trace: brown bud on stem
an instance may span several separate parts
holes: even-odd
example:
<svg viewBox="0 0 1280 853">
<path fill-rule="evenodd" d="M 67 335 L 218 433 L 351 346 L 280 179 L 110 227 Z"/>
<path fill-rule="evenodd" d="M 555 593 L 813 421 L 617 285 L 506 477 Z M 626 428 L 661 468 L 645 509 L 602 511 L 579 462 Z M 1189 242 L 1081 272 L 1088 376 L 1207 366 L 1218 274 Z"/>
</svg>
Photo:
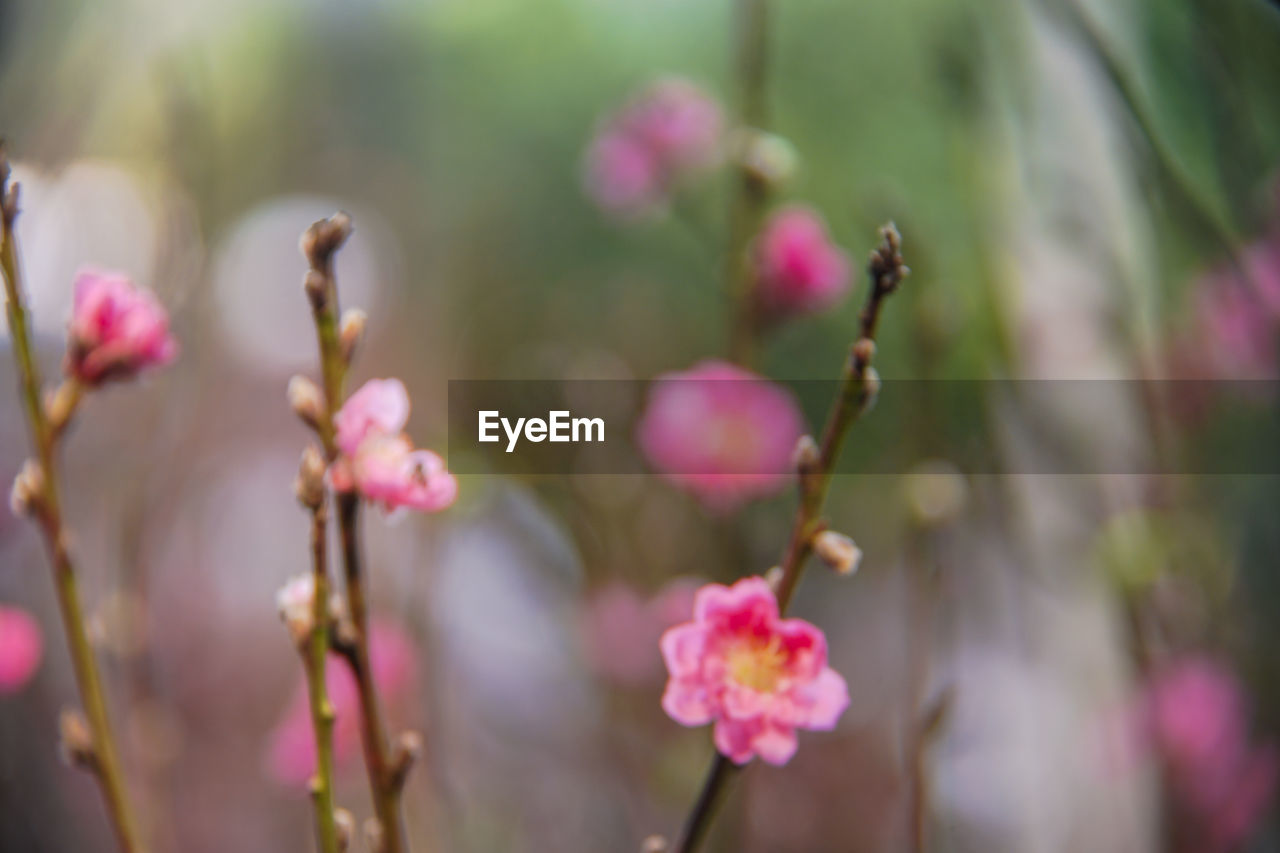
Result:
<svg viewBox="0 0 1280 853">
<path fill-rule="evenodd" d="M 324 458 L 318 448 L 309 444 L 302 453 L 298 475 L 295 481 L 295 493 L 300 503 L 305 507 L 314 511 L 323 507 L 325 496 L 325 475 L 327 467 Z"/>
<path fill-rule="evenodd" d="M 362 309 L 352 308 L 345 311 L 341 317 L 339 329 L 339 341 L 340 353 L 345 363 L 350 364 L 355 352 L 363 337 L 367 321 L 367 315 Z"/>
<path fill-rule="evenodd" d="M 670 849 L 670 843 L 666 838 L 660 835 L 651 835 L 642 841 L 641 853 L 667 853 Z"/>
<path fill-rule="evenodd" d="M 400 734 L 396 741 L 391 759 L 390 771 L 393 788 L 397 790 L 402 789 L 412 766 L 421 754 L 424 743 L 422 735 L 414 731 L 407 731 Z"/>
<path fill-rule="evenodd" d="M 309 270 L 304 277 L 304 290 L 312 309 L 318 311 L 326 305 L 329 297 L 329 280 L 325 275 L 315 270 Z"/>
<path fill-rule="evenodd" d="M 340 211 L 326 219 L 315 222 L 304 232 L 300 242 L 300 249 L 314 270 L 325 271 L 329 268 L 333 254 L 345 243 L 352 231 L 352 223 L 349 215 Z"/>
<path fill-rule="evenodd" d="M 308 426 L 318 431 L 325 407 L 324 395 L 320 388 L 310 379 L 301 375 L 295 375 L 289 381 L 287 389 L 287 399 L 294 413 Z"/>
<path fill-rule="evenodd" d="M 367 847 L 371 853 L 385 853 L 386 846 L 384 829 L 381 824 L 376 818 L 370 817 L 364 822 L 363 827 Z"/>
<path fill-rule="evenodd" d="M 45 486 L 43 470 L 35 460 L 28 459 L 13 482 L 10 498 L 10 507 L 15 516 L 37 516 L 43 511 Z"/>
<path fill-rule="evenodd" d="M 850 575 L 857 571 L 863 553 L 849 536 L 830 530 L 824 530 L 816 535 L 813 540 L 813 551 L 832 569 L 839 575 Z"/>
<path fill-rule="evenodd" d="M 92 737 L 86 720 L 80 711 L 66 707 L 61 711 L 59 719 L 60 749 L 63 760 L 70 765 L 92 770 L 96 767 L 96 756 Z"/>
<path fill-rule="evenodd" d="M 334 809 L 334 820 L 339 851 L 345 851 L 349 849 L 355 833 L 355 818 L 350 811 L 341 807 Z"/>
<path fill-rule="evenodd" d="M 781 566 L 776 565 L 771 567 L 764 573 L 763 577 L 766 582 L 776 592 L 780 585 L 783 577 L 783 571 Z"/>
</svg>

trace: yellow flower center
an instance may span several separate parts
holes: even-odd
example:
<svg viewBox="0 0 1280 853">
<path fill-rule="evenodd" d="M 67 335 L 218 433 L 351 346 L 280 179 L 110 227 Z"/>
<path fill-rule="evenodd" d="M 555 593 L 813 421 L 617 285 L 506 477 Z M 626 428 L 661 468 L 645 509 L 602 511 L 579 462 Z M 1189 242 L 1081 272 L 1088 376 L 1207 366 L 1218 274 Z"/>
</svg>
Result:
<svg viewBox="0 0 1280 853">
<path fill-rule="evenodd" d="M 774 636 L 766 641 L 754 638 L 738 644 L 727 653 L 727 661 L 730 678 L 739 684 L 761 692 L 772 692 L 784 674 L 787 657 L 786 651 L 782 647 L 780 638 Z"/>
</svg>

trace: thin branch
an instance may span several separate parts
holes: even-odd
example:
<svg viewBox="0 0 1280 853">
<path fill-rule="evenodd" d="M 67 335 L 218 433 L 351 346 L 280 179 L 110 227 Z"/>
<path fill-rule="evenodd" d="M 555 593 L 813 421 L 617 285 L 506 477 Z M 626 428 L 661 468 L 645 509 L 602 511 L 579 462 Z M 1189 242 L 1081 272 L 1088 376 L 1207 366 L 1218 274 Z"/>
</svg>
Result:
<svg viewBox="0 0 1280 853">
<path fill-rule="evenodd" d="M 392 771 L 383 717 L 370 663 L 367 599 L 365 595 L 359 539 L 360 496 L 352 491 L 336 494 L 337 511 L 351 630 L 350 646 L 341 650 L 353 673 L 360 698 L 362 743 L 376 817 L 381 828 L 379 853 L 401 853 L 408 849 L 400 813 L 400 797 L 404 775 Z M 316 328 L 325 396 L 324 411 L 320 413 L 317 426 L 330 463 L 338 457 L 333 420 L 342 405 L 347 362 L 339 336 L 339 303 L 333 259 L 352 231 L 349 216 L 341 213 L 313 224 L 303 235 L 301 247 L 310 267 L 303 283 L 311 305 Z"/>
<path fill-rule="evenodd" d="M 106 700 L 92 647 L 88 637 L 74 567 L 61 508 L 57 472 L 57 447 L 59 434 L 72 415 L 79 393 L 72 394 L 53 425 L 41 400 L 41 382 L 34 355 L 23 296 L 14 227 L 18 212 L 18 186 L 9 182 L 10 168 L 0 143 L 0 271 L 4 280 L 7 318 L 20 378 L 23 404 L 37 458 L 38 469 L 28 469 L 32 475 L 23 478 L 21 499 L 39 524 L 51 560 L 60 611 L 79 692 L 85 711 L 91 743 L 80 746 L 91 751 L 81 763 L 98 779 L 119 846 L 126 853 L 141 853 L 145 850 L 130 803 L 107 710 Z"/>
<path fill-rule="evenodd" d="M 852 345 L 839 394 L 829 414 L 819 445 L 807 437 L 801 442 L 797 455 L 797 475 L 799 486 L 799 501 L 781 566 L 776 592 L 780 613 L 787 609 L 812 547 L 813 537 L 826 527 L 821 515 L 832 473 L 845 437 L 850 428 L 870 406 L 878 390 L 879 381 L 871 365 L 875 350 L 875 337 L 883 304 L 909 272 L 900 253 L 900 236 L 893 224 L 881 228 L 881 244 L 871 255 L 868 269 L 871 287 L 861 318 L 859 339 Z M 739 768 L 722 755 L 717 755 L 706 777 L 699 795 L 672 850 L 676 853 L 693 853 L 700 846 L 727 786 L 738 774 Z"/>
</svg>

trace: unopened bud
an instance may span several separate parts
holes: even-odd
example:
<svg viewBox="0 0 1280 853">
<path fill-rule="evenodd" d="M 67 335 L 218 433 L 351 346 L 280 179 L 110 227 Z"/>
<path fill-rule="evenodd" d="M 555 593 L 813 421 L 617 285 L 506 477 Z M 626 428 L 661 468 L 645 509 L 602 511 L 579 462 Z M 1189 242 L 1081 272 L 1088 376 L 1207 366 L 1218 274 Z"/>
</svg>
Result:
<svg viewBox="0 0 1280 853">
<path fill-rule="evenodd" d="M 314 627 L 314 608 L 315 586 L 314 578 L 308 574 L 298 576 L 290 580 L 277 592 L 276 599 L 277 608 L 280 616 L 296 645 L 302 645 L 310 635 Z"/>
<path fill-rule="evenodd" d="M 783 137 L 751 128 L 745 128 L 735 133 L 730 142 L 730 152 L 735 163 L 754 179 L 770 187 L 776 187 L 784 183 L 795 174 L 799 159 L 795 147 Z"/>
<path fill-rule="evenodd" d="M 864 337 L 856 341 L 852 348 L 852 355 L 855 366 L 859 366 L 864 368 L 869 365 L 875 354 L 876 350 L 874 340 Z"/>
<path fill-rule="evenodd" d="M 294 413 L 307 425 L 313 429 L 318 429 L 325 406 L 324 394 L 318 386 L 310 379 L 301 375 L 295 375 L 289 381 L 287 389 L 287 399 Z"/>
<path fill-rule="evenodd" d="M 343 212 L 338 212 L 326 219 L 315 222 L 304 232 L 300 242 L 300 249 L 313 268 L 319 270 L 327 267 L 333 254 L 345 243 L 352 231 L 352 224 L 350 216 Z"/>
<path fill-rule="evenodd" d="M 392 758 L 391 769 L 392 779 L 396 788 L 403 787 L 409 771 L 422 752 L 424 743 L 422 735 L 415 731 L 405 731 L 399 735 L 396 741 Z"/>
<path fill-rule="evenodd" d="M 370 817 L 363 823 L 363 829 L 367 847 L 373 853 L 385 853 L 385 836 L 383 828 L 381 824 L 376 818 Z"/>
<path fill-rule="evenodd" d="M 660 835 L 651 835 L 642 841 L 641 853 L 666 853 L 670 850 L 670 845 L 667 839 Z"/>
<path fill-rule="evenodd" d="M 881 380 L 875 368 L 867 367 L 864 372 L 863 383 L 863 401 L 861 414 L 865 414 L 873 408 L 878 398 L 881 386 Z"/>
<path fill-rule="evenodd" d="M 781 567 L 775 565 L 767 570 L 764 574 L 763 577 L 773 591 L 776 593 L 781 583 L 783 576 L 783 571 Z"/>
<path fill-rule="evenodd" d="M 357 348 L 362 340 L 367 322 L 367 315 L 362 309 L 352 308 L 345 311 L 341 318 L 339 332 L 339 344 L 341 356 L 346 363 L 350 364 Z"/>
<path fill-rule="evenodd" d="M 813 438 L 807 434 L 801 436 L 796 445 L 792 459 L 794 468 L 798 473 L 805 474 L 815 471 L 820 461 L 820 454 L 818 446 Z"/>
<path fill-rule="evenodd" d="M 323 506 L 325 497 L 325 481 L 326 463 L 319 450 L 314 445 L 308 445 L 302 453 L 298 475 L 295 481 L 295 494 L 302 505 L 312 510 L 316 510 Z"/>
<path fill-rule="evenodd" d="M 86 720 L 80 711 L 64 707 L 59 716 L 60 751 L 64 761 L 70 765 L 90 769 L 95 765 L 95 754 L 93 739 Z"/>
<path fill-rule="evenodd" d="M 305 274 L 303 284 L 305 292 L 312 309 L 318 311 L 326 305 L 329 297 L 329 285 L 328 278 L 323 274 L 315 270 L 310 270 Z"/>
<path fill-rule="evenodd" d="M 349 849 L 355 833 L 355 818 L 350 811 L 341 807 L 334 809 L 334 820 L 339 851 L 345 851 Z"/>
<path fill-rule="evenodd" d="M 816 535 L 813 540 L 813 551 L 832 569 L 839 575 L 849 575 L 857 571 L 863 553 L 849 536 L 830 530 L 824 530 Z"/>
<path fill-rule="evenodd" d="M 28 459 L 14 480 L 10 496 L 10 506 L 14 515 L 19 517 L 38 514 L 43 506 L 45 482 L 42 467 L 34 460 Z"/>
</svg>

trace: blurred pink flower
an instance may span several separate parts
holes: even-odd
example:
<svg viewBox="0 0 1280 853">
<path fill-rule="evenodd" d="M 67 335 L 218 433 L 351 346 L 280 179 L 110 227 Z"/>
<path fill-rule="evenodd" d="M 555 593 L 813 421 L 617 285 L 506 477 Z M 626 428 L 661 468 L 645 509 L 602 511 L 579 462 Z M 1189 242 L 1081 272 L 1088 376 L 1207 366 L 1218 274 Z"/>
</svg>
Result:
<svg viewBox="0 0 1280 853">
<path fill-rule="evenodd" d="M 15 607 L 0 605 L 0 695 L 16 692 L 25 686 L 37 670 L 42 659 L 43 647 L 42 635 L 37 621 L 25 611 Z"/>
<path fill-rule="evenodd" d="M 402 383 L 396 379 L 369 381 L 349 398 L 334 418 L 337 445 L 343 454 L 332 467 L 333 486 L 340 491 L 358 490 L 367 500 L 380 504 L 387 513 L 403 507 L 431 512 L 442 510 L 452 504 L 457 494 L 457 481 L 446 469 L 442 458 L 429 450 L 415 450 L 409 439 L 401 432 L 407 422 L 410 409 L 409 399 Z"/>
<path fill-rule="evenodd" d="M 661 638 L 661 648 L 670 676 L 661 705 L 675 721 L 691 727 L 715 722 L 714 739 L 718 751 L 739 765 L 756 756 L 774 765 L 786 764 L 797 748 L 796 729 L 831 730 L 850 702 L 844 679 L 827 665 L 827 642 L 822 630 L 800 619 L 781 619 L 773 589 L 761 577 L 748 577 L 729 587 L 708 583 L 696 595 L 693 621 L 668 629 Z"/>
<path fill-rule="evenodd" d="M 95 386 L 114 379 L 128 379 L 143 368 L 167 364 L 177 356 L 177 343 L 169 334 L 167 313 L 151 292 L 135 285 L 124 274 L 85 269 L 78 273 L 74 287 L 74 301 L 70 323 L 66 371 L 85 385 Z"/>
<path fill-rule="evenodd" d="M 647 598 L 633 587 L 621 581 L 611 582 L 593 593 L 587 601 L 582 614 L 582 631 L 588 663 L 594 671 L 603 677 L 627 686 L 641 686 L 658 680 L 663 672 L 658 646 L 662 633 L 671 626 L 689 619 L 692 612 L 694 595 L 700 583 L 690 578 L 678 578 L 667 583 L 651 597 Z"/>
<path fill-rule="evenodd" d="M 1277 323 L 1263 311 L 1256 297 L 1232 278 L 1214 278 L 1203 283 L 1197 298 L 1197 307 L 1202 355 L 1215 370 L 1208 371 L 1220 378 L 1269 378 L 1275 376 Z"/>
<path fill-rule="evenodd" d="M 406 389 L 401 381 L 394 379 L 370 380 L 348 398 L 334 418 L 337 445 L 344 454 L 354 458 L 364 440 L 373 434 L 397 436 L 405 429 L 410 411 L 410 404 Z"/>
<path fill-rule="evenodd" d="M 446 469 L 441 457 L 429 450 L 415 450 L 404 436 L 373 436 L 365 441 L 352 461 L 352 477 L 362 495 L 369 500 L 381 504 L 387 512 L 401 507 L 430 512 L 439 511 L 451 505 L 457 496 L 457 481 Z"/>
<path fill-rule="evenodd" d="M 795 399 L 783 388 L 747 370 L 722 361 L 704 361 L 685 372 L 666 373 L 657 378 L 636 432 L 639 445 L 651 464 L 672 483 L 697 495 L 707 507 L 720 511 L 730 511 L 745 500 L 777 491 L 791 476 L 791 457 L 804 425 Z"/>
<path fill-rule="evenodd" d="M 308 781 L 316 769 L 316 752 L 306 683 L 302 680 L 295 690 L 284 717 L 272 733 L 268 753 L 268 770 L 275 779 L 288 785 L 302 785 Z M 397 625 L 382 621 L 373 623 L 370 630 L 370 655 L 375 685 L 389 713 L 393 713 L 411 697 L 417 666 L 417 651 L 411 638 Z M 335 711 L 334 744 L 335 763 L 340 769 L 360 753 L 360 703 L 357 685 L 346 662 L 332 653 L 326 663 L 326 686 L 330 701 Z"/>
<path fill-rule="evenodd" d="M 830 241 L 824 221 L 816 211 L 808 207 L 790 206 L 775 213 L 766 224 L 756 246 L 757 300 L 762 311 L 772 313 L 802 313 L 819 311 L 832 306 L 848 293 L 850 282 L 850 265 L 848 255 Z"/>
<path fill-rule="evenodd" d="M 680 78 L 665 78 L 651 84 L 605 121 L 588 151 L 586 167 L 586 185 L 589 195 L 607 212 L 627 216 L 641 214 L 660 206 L 680 180 L 715 163 L 718 159 L 723 128 L 723 118 L 718 104 L 694 84 Z"/>
<path fill-rule="evenodd" d="M 1252 748 L 1248 741 L 1245 695 L 1237 680 L 1224 668 L 1208 658 L 1190 657 L 1176 662 L 1157 673 L 1145 689 L 1141 710 L 1140 740 L 1157 754 L 1166 769 L 1171 791 L 1178 801 L 1195 819 L 1208 851 L 1224 853 L 1243 842 L 1265 812 L 1275 788 L 1277 766 L 1274 748 Z"/>
</svg>

